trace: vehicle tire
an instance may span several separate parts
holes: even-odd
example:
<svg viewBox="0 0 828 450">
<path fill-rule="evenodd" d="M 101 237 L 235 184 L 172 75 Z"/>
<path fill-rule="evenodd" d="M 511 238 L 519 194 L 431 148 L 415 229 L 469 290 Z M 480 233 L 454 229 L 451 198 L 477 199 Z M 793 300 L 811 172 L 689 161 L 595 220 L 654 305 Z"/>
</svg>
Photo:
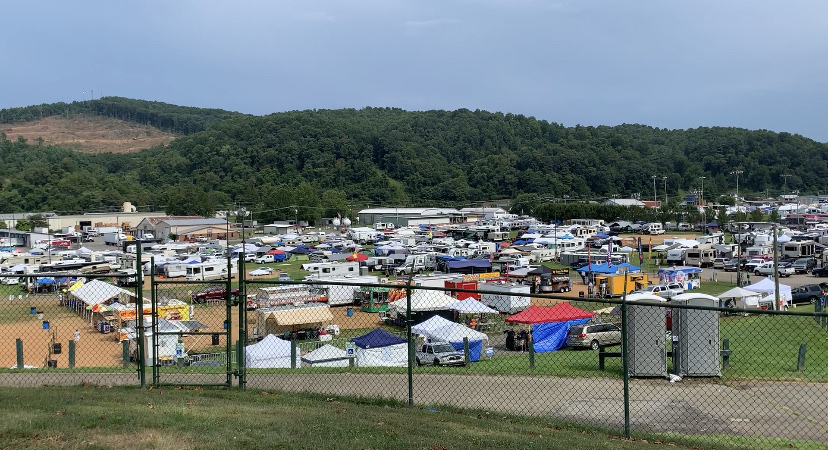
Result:
<svg viewBox="0 0 828 450">
<path fill-rule="evenodd" d="M 418 366 L 422 366 L 422 363 L 419 358 L 416 358 L 416 365 Z"/>
<path fill-rule="evenodd" d="M 590 344 L 590 349 L 593 350 L 598 350 L 599 346 L 599 342 L 596 340 L 592 340 Z"/>
<path fill-rule="evenodd" d="M 808 298 L 810 304 L 815 304 L 817 300 L 817 298 L 816 296 L 812 296 Z"/>
<path fill-rule="evenodd" d="M 754 274 L 757 276 L 760 276 L 761 275 L 759 271 L 757 270 L 755 272 L 754 270 Z"/>
<path fill-rule="evenodd" d="M 438 367 L 439 365 L 439 361 L 438 359 L 434 359 L 433 364 L 434 367 Z"/>
</svg>

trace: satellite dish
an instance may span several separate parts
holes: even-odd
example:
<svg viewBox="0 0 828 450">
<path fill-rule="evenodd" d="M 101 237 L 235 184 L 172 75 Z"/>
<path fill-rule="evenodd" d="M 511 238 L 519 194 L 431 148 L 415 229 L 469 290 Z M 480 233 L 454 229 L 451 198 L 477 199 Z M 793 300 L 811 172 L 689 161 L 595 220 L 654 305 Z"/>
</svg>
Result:
<svg viewBox="0 0 828 450">
<path fill-rule="evenodd" d="M 350 219 L 346 217 L 347 218 L 342 219 L 342 225 L 346 227 L 350 226 L 351 225 L 351 221 Z"/>
<path fill-rule="evenodd" d="M 340 220 L 339 218 L 335 218 L 332 220 L 332 224 L 335 228 L 336 227 L 340 226 Z"/>
</svg>

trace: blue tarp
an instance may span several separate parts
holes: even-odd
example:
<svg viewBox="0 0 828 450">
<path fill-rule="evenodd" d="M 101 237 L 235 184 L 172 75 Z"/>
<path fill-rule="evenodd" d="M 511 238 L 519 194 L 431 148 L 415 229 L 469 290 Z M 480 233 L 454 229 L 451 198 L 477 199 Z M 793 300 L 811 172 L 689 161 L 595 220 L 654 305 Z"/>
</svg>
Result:
<svg viewBox="0 0 828 450">
<path fill-rule="evenodd" d="M 572 326 L 584 324 L 592 319 L 575 319 L 571 321 L 543 323 L 533 325 L 532 330 L 532 335 L 534 350 L 536 353 L 549 352 L 562 348 L 565 344 L 568 331 Z"/>
<path fill-rule="evenodd" d="M 362 336 L 358 337 L 352 338 L 352 342 L 359 347 L 364 349 L 371 348 L 377 348 L 386 347 L 391 345 L 395 345 L 407 342 L 405 339 L 394 335 L 382 329 L 378 328 Z"/>
<path fill-rule="evenodd" d="M 469 356 L 470 362 L 475 362 L 479 361 L 482 353 L 482 340 L 477 340 L 471 341 L 470 339 L 469 344 Z M 463 342 L 462 341 L 458 342 L 449 342 L 457 351 L 463 352 Z"/>
<path fill-rule="evenodd" d="M 38 278 L 36 282 L 38 284 L 55 284 L 55 279 L 48 277 L 44 277 L 46 278 Z"/>
</svg>

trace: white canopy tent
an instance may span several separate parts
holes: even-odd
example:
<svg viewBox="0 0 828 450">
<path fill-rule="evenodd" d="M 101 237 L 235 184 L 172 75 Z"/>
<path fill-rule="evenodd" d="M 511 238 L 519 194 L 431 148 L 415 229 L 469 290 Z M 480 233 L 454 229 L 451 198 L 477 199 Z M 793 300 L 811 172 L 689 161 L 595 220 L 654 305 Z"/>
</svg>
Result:
<svg viewBox="0 0 828 450">
<path fill-rule="evenodd" d="M 281 339 L 272 334 L 268 334 L 264 339 L 257 343 L 246 347 L 245 352 L 246 367 L 251 368 L 291 368 L 291 343 Z"/>
<path fill-rule="evenodd" d="M 329 344 L 326 344 L 321 347 L 314 350 L 301 357 L 302 362 L 309 366 L 316 367 L 345 367 L 349 366 L 349 357 L 346 351 Z"/>
<path fill-rule="evenodd" d="M 462 314 L 475 314 L 479 313 L 492 314 L 497 314 L 498 311 L 485 305 L 481 302 L 473 298 L 469 298 L 457 301 L 446 306 L 450 309 L 452 309 Z"/>
<path fill-rule="evenodd" d="M 736 307 L 743 309 L 750 307 L 758 307 L 760 301 L 762 297 L 761 293 L 739 287 L 735 287 L 727 291 L 718 295 L 719 298 L 723 300 L 732 299 L 734 302 Z"/>
<path fill-rule="evenodd" d="M 454 298 L 439 291 L 417 290 L 412 293 L 411 300 L 411 305 L 412 311 L 428 311 L 449 309 L 448 305 L 458 301 Z M 389 308 L 393 308 L 399 314 L 405 314 L 407 307 L 407 296 L 400 299 L 389 304 Z"/>
<path fill-rule="evenodd" d="M 756 292 L 767 294 L 773 300 L 775 301 L 775 296 L 772 295 L 775 293 L 776 289 L 774 281 L 770 278 L 763 278 L 763 279 L 751 285 L 745 287 L 745 289 Z M 792 291 L 791 286 L 780 283 L 779 288 L 780 308 L 783 309 L 789 306 L 792 298 Z"/>
</svg>

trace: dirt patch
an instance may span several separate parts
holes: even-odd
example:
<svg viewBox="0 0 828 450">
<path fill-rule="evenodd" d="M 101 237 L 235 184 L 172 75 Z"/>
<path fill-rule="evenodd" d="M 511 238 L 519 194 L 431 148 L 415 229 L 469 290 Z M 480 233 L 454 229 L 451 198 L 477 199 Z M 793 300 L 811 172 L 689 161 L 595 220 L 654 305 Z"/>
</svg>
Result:
<svg viewBox="0 0 828 450">
<path fill-rule="evenodd" d="M 43 145 L 55 145 L 86 153 L 128 153 L 168 143 L 177 137 L 175 134 L 163 131 L 153 127 L 106 117 L 77 115 L 68 119 L 62 116 L 54 116 L 35 121 L 18 124 L 8 124 L 0 125 L 0 131 L 4 132 L 9 140 L 16 140 L 20 135 L 32 145 L 37 144 L 39 138 L 43 138 Z"/>
</svg>

